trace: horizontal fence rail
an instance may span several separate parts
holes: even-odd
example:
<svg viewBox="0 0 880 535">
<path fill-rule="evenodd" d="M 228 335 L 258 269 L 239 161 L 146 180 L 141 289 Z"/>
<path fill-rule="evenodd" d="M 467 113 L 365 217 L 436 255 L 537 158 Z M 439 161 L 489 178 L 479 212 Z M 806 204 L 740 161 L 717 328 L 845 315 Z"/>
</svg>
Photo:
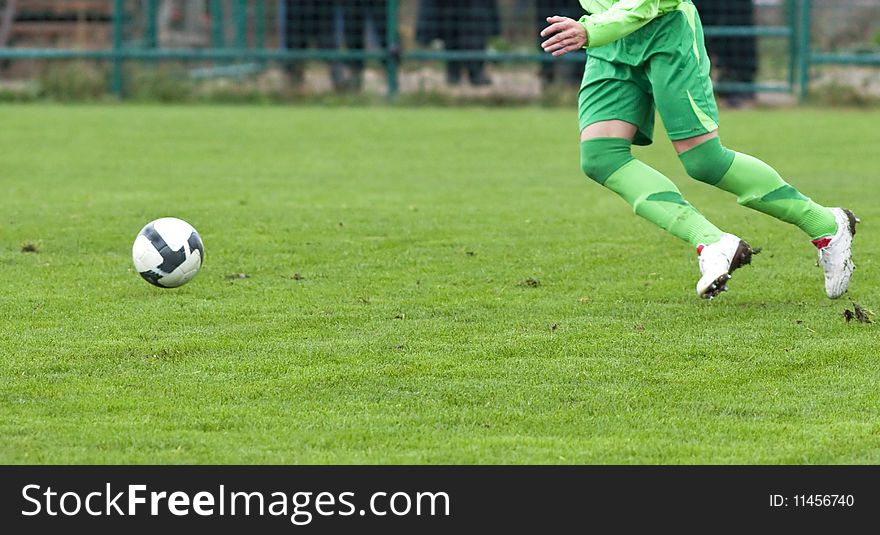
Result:
<svg viewBox="0 0 880 535">
<path fill-rule="evenodd" d="M 854 53 L 816 53 L 814 52 L 810 54 L 809 60 L 811 64 L 857 65 L 860 66 L 880 66 L 880 53 L 852 54 Z"/>
</svg>

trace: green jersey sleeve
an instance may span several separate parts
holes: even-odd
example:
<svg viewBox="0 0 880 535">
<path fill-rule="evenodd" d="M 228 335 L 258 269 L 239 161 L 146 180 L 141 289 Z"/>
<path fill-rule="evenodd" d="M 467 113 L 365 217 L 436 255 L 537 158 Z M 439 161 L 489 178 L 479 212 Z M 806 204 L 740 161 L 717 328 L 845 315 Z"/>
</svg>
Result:
<svg viewBox="0 0 880 535">
<path fill-rule="evenodd" d="M 658 16 L 660 0 L 621 0 L 612 4 L 606 11 L 596 14 L 583 16 L 579 21 L 586 29 L 588 36 L 588 42 L 587 47 L 592 48 L 602 46 L 622 38 L 639 29 Z"/>
</svg>

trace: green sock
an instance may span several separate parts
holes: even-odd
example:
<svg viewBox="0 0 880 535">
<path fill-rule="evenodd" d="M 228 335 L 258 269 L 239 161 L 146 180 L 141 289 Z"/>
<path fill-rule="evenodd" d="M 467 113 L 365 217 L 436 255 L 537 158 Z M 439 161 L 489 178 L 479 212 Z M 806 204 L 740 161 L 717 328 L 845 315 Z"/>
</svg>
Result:
<svg viewBox="0 0 880 535">
<path fill-rule="evenodd" d="M 677 187 L 665 176 L 632 156 L 629 141 L 621 138 L 596 138 L 581 143 L 581 161 L 585 174 L 616 193 L 632 206 L 635 213 L 695 247 L 715 243 L 721 238 L 722 232 L 710 222 L 682 197 Z"/>
<path fill-rule="evenodd" d="M 759 159 L 724 148 L 718 138 L 713 138 L 679 155 L 688 173 L 696 179 L 737 195 L 737 201 L 743 205 L 797 226 L 813 239 L 834 235 L 838 229 L 834 214 L 828 209 L 816 203 L 785 182 L 773 168 Z"/>
</svg>

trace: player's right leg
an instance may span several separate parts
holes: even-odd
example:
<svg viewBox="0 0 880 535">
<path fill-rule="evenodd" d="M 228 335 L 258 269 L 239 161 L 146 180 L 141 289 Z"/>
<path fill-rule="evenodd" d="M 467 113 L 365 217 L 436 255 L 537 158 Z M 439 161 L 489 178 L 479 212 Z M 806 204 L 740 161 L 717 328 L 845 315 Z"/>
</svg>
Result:
<svg viewBox="0 0 880 535">
<path fill-rule="evenodd" d="M 631 144 L 636 132 L 636 126 L 621 120 L 609 120 L 590 124 L 582 130 L 580 150 L 582 169 L 586 176 L 618 194 L 631 206 L 636 214 L 648 220 L 677 237 L 697 247 L 717 242 L 723 233 L 706 219 L 692 206 L 684 200 L 675 184 L 664 175 L 632 156 Z"/>
</svg>

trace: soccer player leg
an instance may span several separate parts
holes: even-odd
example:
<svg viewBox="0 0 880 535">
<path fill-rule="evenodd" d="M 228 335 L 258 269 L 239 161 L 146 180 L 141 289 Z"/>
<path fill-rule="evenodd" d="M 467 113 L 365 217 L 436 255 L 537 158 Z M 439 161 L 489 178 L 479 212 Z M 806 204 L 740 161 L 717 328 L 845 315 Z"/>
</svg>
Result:
<svg viewBox="0 0 880 535">
<path fill-rule="evenodd" d="M 717 242 L 723 233 L 711 223 L 682 197 L 674 183 L 659 172 L 632 156 L 630 140 L 623 137 L 587 137 L 581 144 L 581 162 L 583 171 L 588 177 L 618 194 L 631 206 L 636 214 L 648 220 L 677 237 L 697 247 Z"/>
<path fill-rule="evenodd" d="M 852 242 L 858 220 L 850 210 L 839 208 L 826 208 L 816 203 L 783 180 L 773 168 L 757 158 L 729 150 L 722 145 L 718 137 L 714 137 L 678 154 L 688 173 L 697 180 L 711 184 L 736 195 L 740 204 L 764 213 L 797 226 L 807 234 L 818 250 L 818 263 L 823 270 L 826 294 L 829 298 L 837 298 L 847 291 L 855 265 L 852 259 Z"/>
<path fill-rule="evenodd" d="M 588 177 L 612 190 L 629 203 L 637 214 L 697 248 L 701 273 L 696 289 L 698 296 L 711 299 L 726 289 L 730 274 L 739 267 L 750 262 L 751 250 L 747 243 L 730 234 L 723 233 L 684 199 L 677 188 L 667 177 L 633 157 L 630 140 L 636 127 L 620 121 L 606 121 L 592 125 L 583 131 L 581 146 L 581 160 L 583 171 Z M 598 131 L 618 137 L 590 137 Z"/>
<path fill-rule="evenodd" d="M 710 74 L 710 62 L 705 49 L 703 31 L 696 8 L 691 3 L 681 3 L 677 13 L 669 14 L 669 34 L 663 41 L 662 52 L 651 59 L 650 77 L 655 91 L 657 106 L 685 169 L 691 177 L 737 195 L 739 203 L 799 227 L 814 240 L 834 235 L 838 225 L 832 212 L 809 199 L 783 180 L 774 169 L 759 159 L 729 150 L 722 145 L 717 133 L 719 119 Z"/>
<path fill-rule="evenodd" d="M 618 194 L 633 207 L 634 212 L 696 247 L 717 242 L 723 233 L 683 199 L 678 189 L 667 177 L 632 156 L 631 143 L 646 145 L 651 143 L 654 115 L 653 103 L 644 73 L 630 66 L 589 57 L 584 80 L 579 96 L 579 109 L 581 133 L 581 162 L 584 173 L 590 178 Z"/>
<path fill-rule="evenodd" d="M 709 74 L 710 64 L 705 50 L 699 18 L 693 4 L 681 4 L 679 12 L 671 15 L 670 23 L 679 25 L 665 40 L 662 52 L 652 57 L 649 75 L 654 89 L 657 106 L 685 169 L 691 177 L 734 194 L 740 204 L 797 226 L 807 234 L 819 250 L 820 263 L 825 271 L 826 290 L 829 297 L 837 297 L 846 290 L 853 267 L 850 252 L 856 219 L 850 212 L 840 209 L 828 209 L 814 202 L 785 181 L 772 167 L 757 158 L 724 148 L 718 136 L 718 111 Z"/>
<path fill-rule="evenodd" d="M 835 235 L 838 226 L 832 211 L 814 202 L 785 181 L 771 166 L 754 157 L 727 149 L 716 136 L 679 153 L 679 157 L 689 175 L 698 180 L 734 194 L 740 204 L 800 227 L 813 241 Z"/>
</svg>

